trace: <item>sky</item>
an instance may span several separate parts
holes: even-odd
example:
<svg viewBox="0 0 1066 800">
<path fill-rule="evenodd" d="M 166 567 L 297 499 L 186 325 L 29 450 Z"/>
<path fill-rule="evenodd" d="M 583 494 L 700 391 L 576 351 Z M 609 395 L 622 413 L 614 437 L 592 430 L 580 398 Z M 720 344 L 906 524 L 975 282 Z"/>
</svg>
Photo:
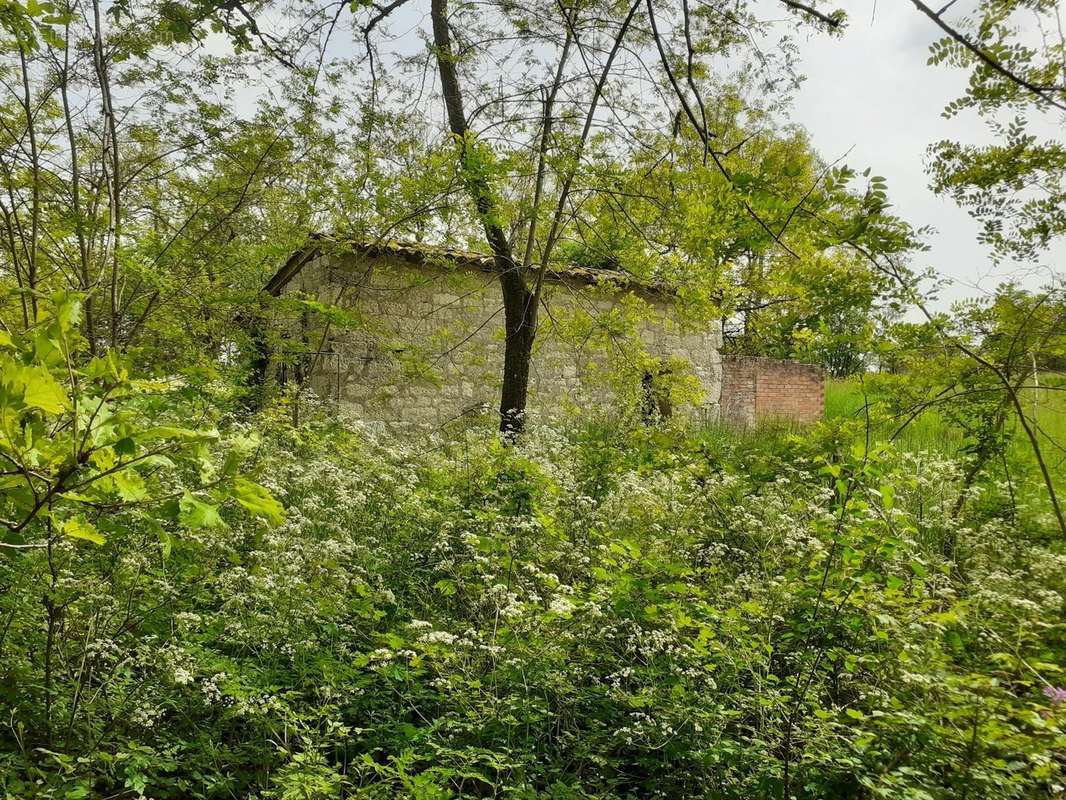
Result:
<svg viewBox="0 0 1066 800">
<path fill-rule="evenodd" d="M 1049 253 L 1038 268 L 1013 264 L 992 265 L 988 249 L 977 240 L 979 225 L 948 198 L 939 198 L 929 189 L 924 164 L 927 145 L 944 138 L 977 143 L 989 141 L 983 122 L 973 116 L 946 119 L 940 114 L 946 103 L 961 95 L 967 77 L 964 71 L 926 65 L 930 44 L 938 38 L 939 30 L 906 0 L 846 0 L 837 4 L 848 12 L 849 24 L 842 38 L 806 33 L 800 43 L 800 71 L 808 77 L 796 96 L 791 119 L 809 129 L 815 148 L 829 161 L 851 150 L 845 162 L 861 170 L 867 166 L 887 179 L 889 195 L 897 213 L 914 225 L 933 225 L 938 232 L 929 237 L 930 252 L 918 255 L 914 267 L 933 267 L 952 284 L 941 292 L 939 304 L 987 293 L 1008 277 L 1034 288 L 1048 281 L 1053 271 L 1066 274 L 1066 246 Z M 1054 119 L 1037 128 L 1054 136 Z"/>
</svg>

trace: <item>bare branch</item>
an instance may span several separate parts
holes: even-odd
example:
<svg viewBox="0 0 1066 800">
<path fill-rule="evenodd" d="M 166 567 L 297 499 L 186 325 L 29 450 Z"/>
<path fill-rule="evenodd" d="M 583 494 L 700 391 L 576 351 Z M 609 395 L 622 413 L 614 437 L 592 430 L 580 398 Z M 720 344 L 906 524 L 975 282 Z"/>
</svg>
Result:
<svg viewBox="0 0 1066 800">
<path fill-rule="evenodd" d="M 827 15 L 819 11 L 813 7 L 797 0 L 779 0 L 786 6 L 805 15 L 813 18 L 833 30 L 839 29 L 843 23 L 844 17 L 837 15 Z"/>
</svg>

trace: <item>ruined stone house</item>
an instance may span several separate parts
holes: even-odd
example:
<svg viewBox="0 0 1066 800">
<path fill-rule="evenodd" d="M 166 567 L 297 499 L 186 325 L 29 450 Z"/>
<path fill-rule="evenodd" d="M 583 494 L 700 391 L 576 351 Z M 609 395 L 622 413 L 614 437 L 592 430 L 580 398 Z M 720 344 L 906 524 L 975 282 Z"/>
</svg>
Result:
<svg viewBox="0 0 1066 800">
<path fill-rule="evenodd" d="M 294 358 L 280 358 L 281 370 L 303 370 L 303 379 L 321 397 L 368 421 L 437 427 L 497 409 L 503 349 L 502 299 L 490 256 L 418 244 L 342 242 L 320 236 L 290 258 L 265 287 L 274 297 L 289 294 L 341 309 L 349 319 L 332 322 L 317 314 L 305 314 L 290 336 Z M 774 401 L 765 390 L 759 407 L 759 386 L 790 402 L 781 415 L 805 419 L 821 416 L 821 371 L 795 364 L 782 380 L 773 375 L 775 362 L 760 359 L 758 369 L 749 360 L 736 375 L 728 375 L 733 360 L 722 358 L 720 322 L 684 322 L 675 311 L 674 297 L 665 287 L 640 283 L 620 271 L 572 266 L 548 272 L 530 381 L 529 413 L 540 420 L 588 412 L 676 414 L 699 420 L 716 420 L 724 407 L 732 419 L 744 422 L 775 414 Z M 797 393 L 790 394 L 790 383 L 799 380 Z"/>
</svg>

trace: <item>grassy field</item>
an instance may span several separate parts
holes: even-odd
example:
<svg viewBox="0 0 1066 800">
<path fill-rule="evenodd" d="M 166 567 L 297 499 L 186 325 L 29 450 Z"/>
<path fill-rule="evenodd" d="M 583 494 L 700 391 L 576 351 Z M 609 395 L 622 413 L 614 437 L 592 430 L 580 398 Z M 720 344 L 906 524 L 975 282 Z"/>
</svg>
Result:
<svg viewBox="0 0 1066 800">
<path fill-rule="evenodd" d="M 904 450 L 930 450 L 954 454 L 963 443 L 962 434 L 936 409 L 930 409 L 904 426 L 905 420 L 888 416 L 884 403 L 865 391 L 862 382 L 856 378 L 827 380 L 825 396 L 825 413 L 827 419 L 853 418 L 860 420 L 865 419 L 867 403 L 875 439 L 892 439 Z"/>
<path fill-rule="evenodd" d="M 936 407 L 926 411 L 904 427 L 901 420 L 887 416 L 883 403 L 870 395 L 870 413 L 874 437 L 881 440 L 893 439 L 901 449 L 911 451 L 928 450 L 955 456 L 966 443 L 961 431 Z M 1027 390 L 1023 399 L 1028 418 L 1037 420 L 1044 455 L 1061 491 L 1066 491 L 1066 375 L 1041 377 L 1042 388 Z M 866 396 L 861 380 L 853 378 L 844 380 L 829 379 L 826 388 L 826 419 L 850 418 L 863 419 L 865 415 Z M 1011 439 L 1007 455 L 1011 464 L 1035 466 L 1030 443 L 1013 414 L 1008 423 Z"/>
</svg>

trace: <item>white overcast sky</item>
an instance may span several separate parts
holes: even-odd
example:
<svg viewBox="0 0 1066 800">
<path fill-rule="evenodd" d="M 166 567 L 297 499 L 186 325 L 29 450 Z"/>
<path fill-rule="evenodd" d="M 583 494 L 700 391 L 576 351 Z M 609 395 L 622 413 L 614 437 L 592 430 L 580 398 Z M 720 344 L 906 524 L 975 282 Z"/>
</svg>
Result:
<svg viewBox="0 0 1066 800">
<path fill-rule="evenodd" d="M 946 119 L 940 115 L 946 103 L 961 95 L 967 76 L 963 71 L 927 64 L 930 44 L 938 38 L 939 30 L 906 0 L 847 0 L 838 4 L 848 12 L 849 24 L 842 38 L 810 33 L 800 41 L 800 71 L 808 77 L 797 95 L 791 117 L 810 131 L 814 147 L 829 161 L 851 150 L 846 162 L 860 169 L 868 167 L 888 180 L 889 196 L 897 213 L 916 226 L 931 225 L 938 231 L 928 239 L 932 251 L 919 255 L 914 266 L 933 267 L 953 284 L 941 294 L 941 303 L 988 292 L 1009 276 L 1032 288 L 1047 282 L 1053 272 L 1066 273 L 1066 248 L 1058 248 L 1041 259 L 1041 265 L 992 264 L 987 249 L 977 241 L 979 225 L 949 199 L 937 198 L 929 188 L 924 166 L 927 145 L 944 138 L 977 143 L 989 140 L 983 123 L 974 116 Z M 1054 120 L 1048 120 L 1040 129 L 1055 136 Z"/>
</svg>

